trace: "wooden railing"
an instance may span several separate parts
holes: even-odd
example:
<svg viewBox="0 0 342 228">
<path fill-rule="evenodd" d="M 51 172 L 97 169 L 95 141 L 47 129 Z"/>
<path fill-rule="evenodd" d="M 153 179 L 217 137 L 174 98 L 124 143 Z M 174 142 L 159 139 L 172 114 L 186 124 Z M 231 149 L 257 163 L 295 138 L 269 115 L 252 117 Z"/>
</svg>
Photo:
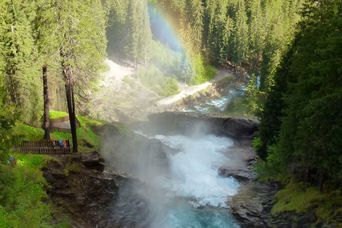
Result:
<svg viewBox="0 0 342 228">
<path fill-rule="evenodd" d="M 24 141 L 20 143 L 16 146 L 15 145 L 14 150 L 23 153 L 44 154 L 67 154 L 71 153 L 69 140 L 46 140 L 44 141 Z"/>
</svg>

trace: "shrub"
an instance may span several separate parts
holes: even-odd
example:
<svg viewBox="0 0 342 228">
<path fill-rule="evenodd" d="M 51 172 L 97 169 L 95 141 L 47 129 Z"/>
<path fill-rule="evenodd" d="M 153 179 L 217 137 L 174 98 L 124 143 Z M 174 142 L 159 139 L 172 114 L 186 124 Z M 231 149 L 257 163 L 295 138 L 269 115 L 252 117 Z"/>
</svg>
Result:
<svg viewBox="0 0 342 228">
<path fill-rule="evenodd" d="M 217 69 L 214 67 L 210 65 L 205 65 L 201 56 L 199 55 L 195 55 L 193 58 L 192 65 L 194 66 L 192 66 L 194 70 L 194 75 L 190 83 L 194 85 L 200 84 L 208 81 L 214 78 L 217 73 Z"/>
<path fill-rule="evenodd" d="M 9 107 L 2 107 L 0 102 L 0 162 L 4 161 L 5 160 L 7 156 L 7 152 L 10 146 L 13 139 L 12 132 L 12 128 L 15 123 L 17 116 L 15 113 L 13 108 Z"/>
<path fill-rule="evenodd" d="M 0 227 L 48 227 L 51 218 L 50 207 L 46 202 L 47 196 L 43 186 L 44 186 L 45 180 L 40 169 L 44 164 L 45 160 L 42 156 L 32 155 L 14 155 L 17 159 L 17 166 L 13 167 L 6 165 L 0 165 Z"/>
</svg>

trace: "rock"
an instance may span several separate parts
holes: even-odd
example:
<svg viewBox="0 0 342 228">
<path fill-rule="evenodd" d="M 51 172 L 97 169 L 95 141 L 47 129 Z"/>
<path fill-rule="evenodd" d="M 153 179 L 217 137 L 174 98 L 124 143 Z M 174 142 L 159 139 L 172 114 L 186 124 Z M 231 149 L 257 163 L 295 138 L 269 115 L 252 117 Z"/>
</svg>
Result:
<svg viewBox="0 0 342 228">
<path fill-rule="evenodd" d="M 145 168 L 148 167 L 152 170 L 157 170 L 166 174 L 169 170 L 169 165 L 167 155 L 177 152 L 176 150 L 164 144 L 159 140 L 150 138 L 130 131 L 129 134 L 113 134 L 110 132 L 106 132 L 102 138 L 102 156 L 106 159 L 108 167 L 123 173 L 128 173 L 133 176 L 142 178 L 146 170 Z"/>
<path fill-rule="evenodd" d="M 242 182 L 250 181 L 254 180 L 256 176 L 255 173 L 254 173 L 247 169 L 236 169 L 230 168 L 220 167 L 218 171 L 218 174 L 223 177 L 233 177 Z"/>
<path fill-rule="evenodd" d="M 100 172 L 103 172 L 105 166 L 104 163 L 104 159 L 100 157 L 99 153 L 97 152 L 91 152 L 93 153 L 82 154 L 81 160 L 83 165 L 88 168 L 90 169 L 94 169 Z"/>
<path fill-rule="evenodd" d="M 242 227 L 270 227 L 269 221 L 270 211 L 272 207 L 272 203 L 273 197 L 279 186 L 272 184 L 264 184 L 254 181 L 241 186 L 241 188 L 237 195 L 233 196 L 230 202 L 229 201 L 231 213 L 240 221 Z"/>
<path fill-rule="evenodd" d="M 205 115 L 196 113 L 172 112 L 165 112 L 163 113 L 151 114 L 149 117 L 150 122 L 145 122 L 135 123 L 134 126 L 138 128 L 143 128 L 145 132 L 156 132 L 166 134 L 172 134 L 174 133 L 185 134 L 204 133 L 202 134 L 209 133 L 214 134 L 220 136 L 227 136 L 232 137 L 238 139 L 251 139 L 254 135 L 258 128 L 258 123 L 253 120 L 242 118 L 222 117 Z"/>
<path fill-rule="evenodd" d="M 112 205 L 116 198 L 118 193 L 118 186 L 115 175 L 102 172 L 103 168 L 103 160 L 96 151 L 92 153 L 87 154 L 58 157 L 59 161 L 53 160 L 49 161 L 43 170 L 43 174 L 48 184 L 47 191 L 49 197 L 54 205 L 58 206 L 63 213 L 71 218 L 72 227 L 111 227 L 112 221 Z M 71 167 L 76 167 L 77 172 L 66 171 Z"/>
</svg>

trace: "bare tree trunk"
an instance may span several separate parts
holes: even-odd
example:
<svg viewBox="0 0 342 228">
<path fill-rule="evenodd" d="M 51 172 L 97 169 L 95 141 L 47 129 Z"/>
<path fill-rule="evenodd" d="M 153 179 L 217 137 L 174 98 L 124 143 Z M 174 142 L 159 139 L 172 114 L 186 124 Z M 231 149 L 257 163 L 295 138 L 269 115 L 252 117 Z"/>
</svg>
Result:
<svg viewBox="0 0 342 228">
<path fill-rule="evenodd" d="M 43 84 L 43 88 L 44 106 L 43 124 L 44 134 L 44 139 L 46 140 L 50 140 L 50 127 L 49 108 L 49 101 L 48 86 L 48 82 L 47 67 L 45 64 L 42 68 Z"/>
<path fill-rule="evenodd" d="M 76 153 L 78 152 L 77 133 L 76 132 L 76 122 L 75 107 L 73 95 L 73 87 L 71 79 L 72 76 L 70 71 L 70 67 L 68 66 L 63 66 L 63 72 L 65 79 L 65 84 L 67 103 L 69 116 L 69 120 L 71 129 L 72 138 L 73 148 L 73 152 Z"/>
<path fill-rule="evenodd" d="M 7 70 L 8 80 L 8 86 L 9 84 L 8 91 L 8 95 L 9 93 L 11 103 L 15 105 L 18 105 L 18 97 L 19 97 L 17 92 L 17 87 L 18 87 L 16 79 L 14 77 L 16 70 L 14 68 L 10 68 L 12 69 Z"/>
</svg>

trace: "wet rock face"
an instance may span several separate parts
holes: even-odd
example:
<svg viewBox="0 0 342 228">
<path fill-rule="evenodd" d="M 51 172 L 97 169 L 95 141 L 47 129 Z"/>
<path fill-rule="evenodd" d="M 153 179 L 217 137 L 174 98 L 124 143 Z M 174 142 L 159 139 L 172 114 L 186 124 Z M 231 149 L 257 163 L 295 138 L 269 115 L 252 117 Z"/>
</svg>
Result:
<svg viewBox="0 0 342 228">
<path fill-rule="evenodd" d="M 258 128 L 258 123 L 253 120 L 241 118 L 219 117 L 204 115 L 196 113 L 172 112 L 163 112 L 165 113 L 151 114 L 149 117 L 150 122 L 146 123 L 148 126 L 148 131 L 162 132 L 166 134 L 171 134 L 175 132 L 182 134 L 191 134 L 194 132 L 209 133 L 214 134 L 220 136 L 228 136 L 237 139 L 251 139 L 254 135 Z M 144 128 L 144 123 L 141 123 L 137 126 Z"/>
<path fill-rule="evenodd" d="M 104 163 L 104 159 L 96 152 L 91 152 L 93 153 L 86 154 L 81 157 L 82 163 L 84 166 L 90 169 L 94 169 L 100 172 L 103 172 L 105 167 Z"/>
<path fill-rule="evenodd" d="M 239 181 L 242 182 L 251 181 L 255 179 L 255 174 L 250 171 L 251 170 L 245 169 L 240 169 L 230 168 L 220 167 L 218 171 L 218 174 L 223 177 L 233 177 Z"/>
<path fill-rule="evenodd" d="M 97 152 L 85 155 L 73 155 L 60 158 L 59 156 L 59 161 L 51 160 L 43 170 L 43 174 L 49 185 L 47 192 L 52 201 L 62 212 L 70 217 L 73 227 L 110 227 L 112 214 L 111 206 L 117 195 L 118 190 L 117 177 L 103 172 L 103 160 Z"/>
<path fill-rule="evenodd" d="M 108 129 L 102 133 L 102 146 L 101 155 L 106 159 L 106 168 L 120 172 L 129 174 L 132 176 L 138 177 L 143 180 L 150 175 L 154 175 L 154 171 L 162 172 L 166 174 L 169 172 L 169 161 L 167 157 L 168 154 L 172 154 L 177 152 L 176 150 L 164 144 L 159 140 L 150 138 L 133 132 L 121 133 L 118 132 L 114 129 Z M 145 171 L 147 166 L 151 172 L 150 174 Z"/>
<path fill-rule="evenodd" d="M 272 207 L 272 203 L 273 197 L 277 190 L 279 186 L 272 184 L 264 184 L 253 181 L 255 182 L 250 182 L 242 186 L 238 194 L 233 197 L 229 203 L 231 212 L 240 222 L 243 227 L 271 227 L 270 220 L 270 212 Z"/>
</svg>

